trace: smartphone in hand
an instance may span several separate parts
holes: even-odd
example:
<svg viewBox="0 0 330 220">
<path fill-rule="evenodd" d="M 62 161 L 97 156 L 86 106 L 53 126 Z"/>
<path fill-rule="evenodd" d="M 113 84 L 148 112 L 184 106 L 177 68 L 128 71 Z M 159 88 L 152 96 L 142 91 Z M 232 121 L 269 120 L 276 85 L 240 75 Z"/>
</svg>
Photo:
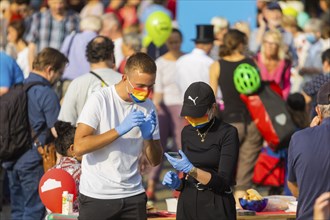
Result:
<svg viewBox="0 0 330 220">
<path fill-rule="evenodd" d="M 170 156 L 174 158 L 181 159 L 182 158 L 180 154 L 178 153 L 180 152 L 167 152 Z"/>
</svg>

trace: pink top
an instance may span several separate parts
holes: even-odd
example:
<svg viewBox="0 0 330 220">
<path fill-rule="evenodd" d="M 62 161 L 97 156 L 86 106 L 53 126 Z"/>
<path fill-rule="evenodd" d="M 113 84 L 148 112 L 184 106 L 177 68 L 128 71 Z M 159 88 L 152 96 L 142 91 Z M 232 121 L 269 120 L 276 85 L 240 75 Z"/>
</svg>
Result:
<svg viewBox="0 0 330 220">
<path fill-rule="evenodd" d="M 284 99 L 287 99 L 288 95 L 289 95 L 291 86 L 290 82 L 291 68 L 291 62 L 287 60 L 281 60 L 278 65 L 276 69 L 269 73 L 266 67 L 262 62 L 260 53 L 258 53 L 256 58 L 256 62 L 259 68 L 262 80 L 265 81 L 273 81 L 279 85 L 282 90 L 282 92 Z"/>
</svg>

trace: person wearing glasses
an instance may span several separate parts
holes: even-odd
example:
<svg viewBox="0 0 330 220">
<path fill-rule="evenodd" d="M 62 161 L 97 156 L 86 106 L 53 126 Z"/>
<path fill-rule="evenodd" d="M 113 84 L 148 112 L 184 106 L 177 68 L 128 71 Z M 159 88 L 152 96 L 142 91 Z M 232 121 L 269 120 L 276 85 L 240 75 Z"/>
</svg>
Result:
<svg viewBox="0 0 330 220">
<path fill-rule="evenodd" d="M 256 55 L 255 60 L 259 69 L 261 77 L 263 81 L 268 81 L 275 82 L 281 89 L 283 98 L 286 100 L 290 92 L 291 86 L 290 80 L 292 64 L 290 60 L 286 58 L 285 49 L 282 38 L 282 34 L 277 30 L 270 30 L 265 33 L 263 40 L 261 45 L 260 52 Z"/>
</svg>

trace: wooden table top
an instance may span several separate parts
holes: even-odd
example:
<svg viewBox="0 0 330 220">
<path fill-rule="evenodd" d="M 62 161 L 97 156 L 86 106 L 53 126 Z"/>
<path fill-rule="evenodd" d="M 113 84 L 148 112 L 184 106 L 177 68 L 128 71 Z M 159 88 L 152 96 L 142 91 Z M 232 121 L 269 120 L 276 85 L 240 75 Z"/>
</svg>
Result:
<svg viewBox="0 0 330 220">
<path fill-rule="evenodd" d="M 278 211 L 280 212 L 260 212 L 253 216 L 237 216 L 237 220 L 253 220 L 255 219 L 260 220 L 265 219 L 263 220 L 273 219 L 282 220 L 286 219 L 287 220 L 292 220 L 296 219 L 296 213 L 287 213 L 283 211 Z M 147 219 L 149 220 L 174 220 L 177 218 L 174 216 L 170 216 L 168 217 L 151 217 Z"/>
</svg>

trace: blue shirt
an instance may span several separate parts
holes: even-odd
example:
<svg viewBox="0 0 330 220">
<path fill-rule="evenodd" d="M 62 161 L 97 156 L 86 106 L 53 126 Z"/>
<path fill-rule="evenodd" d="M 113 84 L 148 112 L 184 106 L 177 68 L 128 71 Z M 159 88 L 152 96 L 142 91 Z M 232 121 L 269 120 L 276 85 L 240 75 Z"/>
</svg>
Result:
<svg viewBox="0 0 330 220">
<path fill-rule="evenodd" d="M 88 44 L 94 37 L 98 36 L 96 32 L 90 31 L 86 31 L 78 33 L 73 33 L 66 37 L 62 46 L 61 51 L 69 60 L 69 62 L 66 68 L 62 77 L 63 79 L 67 79 L 72 80 L 80 76 L 89 72 L 90 70 L 90 65 L 87 60 L 86 53 L 86 49 Z"/>
<path fill-rule="evenodd" d="M 49 9 L 42 12 L 38 12 L 33 14 L 30 28 L 27 32 L 25 38 L 27 42 L 36 44 L 36 48 L 37 48 L 36 52 L 39 53 L 43 49 L 47 47 L 51 47 L 59 50 L 66 36 L 70 34 L 73 31 L 78 31 L 79 27 L 79 14 L 71 10 L 67 11 L 65 16 L 62 20 L 58 20 L 53 17 Z"/>
<path fill-rule="evenodd" d="M 299 193 L 297 213 L 297 220 L 313 220 L 313 208 L 315 201 L 321 194 L 330 190 L 330 184 L 329 180 L 330 174 L 330 166 L 329 162 L 330 156 L 330 118 L 325 118 L 319 126 L 304 129 L 295 133 L 291 139 L 288 155 L 288 180 L 291 182 L 296 182 L 299 188 Z"/>
<path fill-rule="evenodd" d="M 304 64 L 304 67 L 309 68 L 316 68 L 322 70 L 323 66 L 322 62 L 322 58 L 323 46 L 321 41 L 320 40 L 313 44 L 312 44 L 308 51 L 307 57 Z"/>
<path fill-rule="evenodd" d="M 22 71 L 19 67 L 15 60 L 3 52 L 0 52 L 0 87 L 4 87 L 8 88 L 15 84 L 22 83 L 24 79 L 24 76 Z"/>
<path fill-rule="evenodd" d="M 40 85 L 36 85 L 30 88 L 28 92 L 28 112 L 30 124 L 35 133 L 38 133 L 41 129 L 42 131 L 38 137 L 38 139 L 43 145 L 48 143 L 47 139 L 51 136 L 50 130 L 54 125 L 57 120 L 59 113 L 60 108 L 60 104 L 58 98 L 56 94 L 51 87 L 51 85 L 48 80 L 47 80 L 41 76 L 31 72 L 28 78 L 23 82 L 25 83 L 38 81 L 46 84 L 46 86 Z M 4 165 L 5 168 L 12 168 L 12 164 L 14 169 L 19 170 L 28 170 L 33 168 L 41 164 L 41 157 L 36 148 L 34 147 L 19 158 L 15 164 L 11 162 L 5 162 Z"/>
</svg>

